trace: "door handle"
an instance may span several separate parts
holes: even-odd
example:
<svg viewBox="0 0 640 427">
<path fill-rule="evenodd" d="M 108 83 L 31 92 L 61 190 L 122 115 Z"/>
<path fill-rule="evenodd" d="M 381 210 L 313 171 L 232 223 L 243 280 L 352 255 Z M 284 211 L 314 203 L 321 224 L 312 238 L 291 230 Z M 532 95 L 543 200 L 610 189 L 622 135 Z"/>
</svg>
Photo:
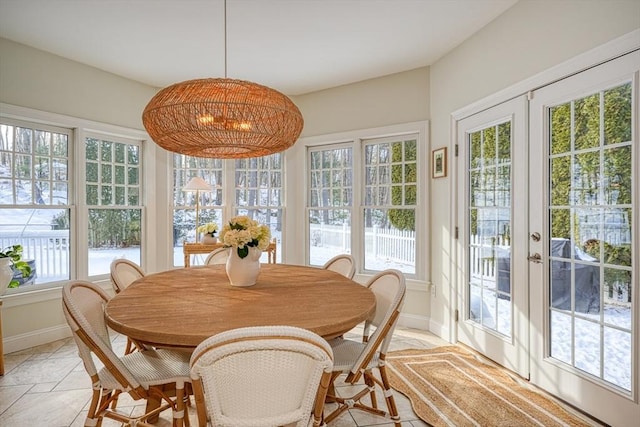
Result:
<svg viewBox="0 0 640 427">
<path fill-rule="evenodd" d="M 542 259 L 540 254 L 539 253 L 535 253 L 532 255 L 530 255 L 527 257 L 528 261 L 536 263 L 542 263 Z"/>
</svg>

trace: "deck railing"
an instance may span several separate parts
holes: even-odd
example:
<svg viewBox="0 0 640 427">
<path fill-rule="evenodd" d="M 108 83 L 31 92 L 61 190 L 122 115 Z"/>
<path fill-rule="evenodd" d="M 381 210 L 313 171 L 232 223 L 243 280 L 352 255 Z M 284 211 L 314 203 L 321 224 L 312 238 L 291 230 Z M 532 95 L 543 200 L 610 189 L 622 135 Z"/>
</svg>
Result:
<svg viewBox="0 0 640 427">
<path fill-rule="evenodd" d="M 20 244 L 23 248 L 23 260 L 35 260 L 36 274 L 38 282 L 46 282 L 68 278 L 69 276 L 70 245 L 69 230 L 46 230 L 44 231 L 4 232 L 0 233 L 0 247 L 4 249 L 9 246 Z"/>
</svg>

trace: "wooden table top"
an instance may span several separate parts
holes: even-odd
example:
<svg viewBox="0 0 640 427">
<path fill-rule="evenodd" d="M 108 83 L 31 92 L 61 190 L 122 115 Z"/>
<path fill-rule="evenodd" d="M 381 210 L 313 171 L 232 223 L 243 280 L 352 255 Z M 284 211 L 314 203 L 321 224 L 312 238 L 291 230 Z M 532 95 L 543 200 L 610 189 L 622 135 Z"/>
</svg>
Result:
<svg viewBox="0 0 640 427">
<path fill-rule="evenodd" d="M 193 348 L 210 336 L 231 329 L 249 326 L 282 325 L 293 325 L 310 330 L 328 339 L 341 335 L 369 317 L 375 311 L 375 296 L 369 289 L 335 272 L 318 268 L 281 264 L 262 264 L 256 285 L 249 287 L 235 287 L 230 284 L 223 264 L 172 270 L 148 275 L 136 281 L 109 301 L 105 310 L 108 325 L 114 330 L 130 337 L 138 342 L 156 346 Z"/>
</svg>

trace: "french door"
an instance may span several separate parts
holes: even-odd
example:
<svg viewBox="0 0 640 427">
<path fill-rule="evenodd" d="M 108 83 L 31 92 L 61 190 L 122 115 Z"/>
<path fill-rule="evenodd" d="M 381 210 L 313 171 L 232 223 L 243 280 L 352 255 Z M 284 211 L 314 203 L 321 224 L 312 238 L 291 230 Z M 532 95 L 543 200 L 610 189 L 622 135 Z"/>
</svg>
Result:
<svg viewBox="0 0 640 427">
<path fill-rule="evenodd" d="M 545 390 L 612 426 L 635 426 L 640 418 L 639 350 L 640 232 L 640 197 L 639 88 L 640 51 L 636 51 L 537 90 L 457 122 L 458 164 L 458 218 L 459 236 L 458 339 Z"/>
<path fill-rule="evenodd" d="M 462 263 L 464 274 L 464 287 L 459 294 L 458 340 L 478 350 L 490 358 L 523 376 L 528 377 L 529 296 L 527 280 L 518 279 L 527 276 L 526 246 L 527 234 L 527 162 L 526 97 L 522 96 L 489 109 L 458 122 L 458 182 L 463 183 L 459 197 L 458 222 L 463 243 Z"/>
<path fill-rule="evenodd" d="M 534 92 L 530 103 L 531 149 L 529 194 L 530 198 L 530 232 L 543 236 L 538 242 L 530 240 L 530 252 L 537 260 L 530 265 L 531 309 L 531 382 L 613 426 L 635 425 L 640 418 L 638 399 L 638 331 L 639 253 L 638 214 L 640 150 L 638 138 L 638 71 L 640 67 L 640 52 L 636 52 L 583 72 Z"/>
</svg>

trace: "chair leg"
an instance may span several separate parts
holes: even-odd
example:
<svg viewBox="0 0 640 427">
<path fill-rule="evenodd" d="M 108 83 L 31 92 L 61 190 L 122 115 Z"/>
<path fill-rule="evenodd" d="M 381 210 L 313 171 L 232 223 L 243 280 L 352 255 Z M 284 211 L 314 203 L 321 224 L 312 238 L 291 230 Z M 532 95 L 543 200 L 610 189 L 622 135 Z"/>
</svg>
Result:
<svg viewBox="0 0 640 427">
<path fill-rule="evenodd" d="M 88 413 L 84 425 L 86 427 L 91 427 L 100 426 L 102 422 L 102 417 L 97 417 L 96 413 L 99 403 L 101 396 L 101 390 L 93 388 L 92 393 L 92 397 L 88 411 Z"/>
<path fill-rule="evenodd" d="M 371 405 L 374 409 L 378 408 L 377 404 L 377 400 L 375 390 L 375 383 L 376 383 L 373 378 L 373 375 L 371 371 L 366 371 L 363 376 L 364 376 L 364 381 L 367 386 L 370 390 L 370 395 Z"/>
<path fill-rule="evenodd" d="M 386 371 L 386 367 L 383 363 L 379 368 L 380 375 L 385 398 L 389 413 L 390 417 L 394 422 L 395 427 L 401 427 L 401 422 L 400 418 L 391 387 L 389 383 L 388 377 Z"/>
<path fill-rule="evenodd" d="M 127 342 L 125 350 L 125 355 L 129 354 L 136 350 L 136 347 L 133 342 L 130 338 L 127 338 Z"/>
<path fill-rule="evenodd" d="M 188 421 L 188 415 L 185 416 L 185 412 L 184 387 L 184 383 L 176 383 L 176 398 L 175 396 L 176 407 L 173 413 L 173 423 L 174 427 L 183 427 L 185 418 L 187 419 Z"/>
</svg>

